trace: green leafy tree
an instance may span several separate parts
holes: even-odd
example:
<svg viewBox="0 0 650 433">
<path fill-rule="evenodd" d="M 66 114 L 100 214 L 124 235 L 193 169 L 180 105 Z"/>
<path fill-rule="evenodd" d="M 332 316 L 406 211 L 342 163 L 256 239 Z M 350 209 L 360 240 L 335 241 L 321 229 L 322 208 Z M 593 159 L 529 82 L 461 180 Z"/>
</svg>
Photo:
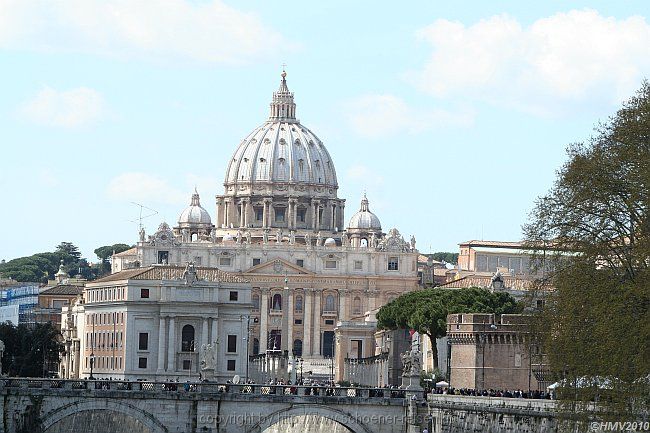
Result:
<svg viewBox="0 0 650 433">
<path fill-rule="evenodd" d="M 131 246 L 126 244 L 120 243 L 100 247 L 94 250 L 94 252 L 101 261 L 102 265 L 102 269 L 101 270 L 102 274 L 109 273 L 111 269 L 109 259 L 114 253 L 119 253 L 127 250 L 131 248 Z"/>
<path fill-rule="evenodd" d="M 381 307 L 377 315 L 379 329 L 413 329 L 420 333 L 428 336 L 432 342 L 446 335 L 447 315 L 458 313 L 479 313 L 510 314 L 522 312 L 522 306 L 516 302 L 514 298 L 507 293 L 499 292 L 494 293 L 482 288 L 450 289 L 433 288 L 408 292 Z M 432 344 L 434 367 L 437 368 L 437 352 L 435 344 Z"/>
<path fill-rule="evenodd" d="M 599 125 L 590 141 L 569 145 L 567 161 L 558 172 L 556 181 L 549 193 L 539 199 L 524 230 L 530 248 L 536 250 L 536 264 L 548 270 L 546 283 L 556 288 L 554 295 L 538 315 L 537 327 L 552 368 L 567 387 L 561 395 L 574 406 L 576 401 L 585 403 L 597 399 L 613 413 L 622 415 L 647 410 L 650 397 L 650 85 L 645 81 L 640 90 L 607 122 Z M 608 386 L 598 385 L 605 379 Z"/>
<path fill-rule="evenodd" d="M 2 371 L 6 375 L 21 377 L 43 377 L 55 366 L 63 349 L 60 332 L 50 323 L 44 324 L 37 324 L 33 327 L 29 327 L 23 324 L 16 326 L 8 322 L 0 323 L 0 338 L 5 344 L 5 351 L 3 356 Z"/>
<path fill-rule="evenodd" d="M 439 261 L 444 261 L 444 262 L 456 265 L 458 262 L 458 253 L 444 252 L 438 252 L 428 255 L 434 259 L 434 260 Z"/>
</svg>

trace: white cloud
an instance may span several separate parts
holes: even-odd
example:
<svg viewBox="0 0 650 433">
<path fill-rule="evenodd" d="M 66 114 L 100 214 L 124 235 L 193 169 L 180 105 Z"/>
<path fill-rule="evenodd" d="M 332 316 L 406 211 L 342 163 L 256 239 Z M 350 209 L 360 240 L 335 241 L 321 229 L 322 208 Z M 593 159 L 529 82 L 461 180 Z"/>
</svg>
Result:
<svg viewBox="0 0 650 433">
<path fill-rule="evenodd" d="M 99 120 L 105 111 L 103 98 L 101 94 L 92 88 L 81 87 L 64 91 L 59 91 L 45 86 L 34 98 L 22 104 L 18 113 L 28 120 L 41 125 L 60 127 L 77 127 L 93 123 Z"/>
<path fill-rule="evenodd" d="M 169 185 L 167 181 L 156 176 L 150 174 L 139 172 L 131 172 L 121 174 L 111 180 L 108 185 L 107 190 L 107 195 L 114 200 L 139 202 L 145 204 L 154 203 L 177 205 L 181 205 L 189 200 L 190 193 L 184 193 L 178 189 Z"/>
<path fill-rule="evenodd" d="M 437 97 L 478 99 L 518 107 L 528 111 L 550 114 L 556 110 L 569 109 L 572 104 L 584 104 L 596 100 L 617 103 L 638 88 L 644 75 L 650 75 L 650 26 L 643 17 L 635 16 L 624 19 L 604 17 L 594 10 L 573 10 L 566 13 L 560 13 L 538 20 L 526 27 L 509 15 L 498 15 L 480 21 L 470 26 L 442 19 L 419 31 L 418 36 L 432 46 L 431 56 L 419 71 L 412 72 L 407 76 L 421 89 Z"/>
<path fill-rule="evenodd" d="M 473 120 L 473 115 L 465 111 L 452 112 L 441 109 L 423 110 L 417 110 L 413 108 L 400 98 L 393 95 L 386 94 L 378 95 L 374 94 L 361 96 L 348 103 L 348 117 L 352 127 L 358 134 L 372 138 L 395 135 L 404 132 L 412 135 L 426 130 L 448 126 L 465 126 L 471 124 Z"/>
<path fill-rule="evenodd" d="M 179 59 L 215 63 L 241 64 L 262 58 L 273 58 L 280 52 L 293 48 L 279 33 L 268 27 L 254 14 L 240 11 L 225 4 L 220 0 L 197 2 L 181 0 L 74 0 L 47 2 L 35 0 L 0 0 L 0 48 L 74 52 L 84 52 L 115 57 L 145 57 L 169 60 Z"/>
</svg>

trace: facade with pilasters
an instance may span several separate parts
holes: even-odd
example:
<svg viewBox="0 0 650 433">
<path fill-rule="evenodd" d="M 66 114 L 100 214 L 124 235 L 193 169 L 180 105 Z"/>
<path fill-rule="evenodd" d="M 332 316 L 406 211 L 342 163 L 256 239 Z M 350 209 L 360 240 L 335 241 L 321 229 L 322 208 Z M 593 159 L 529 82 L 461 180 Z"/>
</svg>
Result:
<svg viewBox="0 0 650 433">
<path fill-rule="evenodd" d="M 279 90 L 273 94 L 269 119 L 241 140 L 229 161 L 225 177 L 223 194 L 216 195 L 215 219 L 202 207 L 198 192 L 193 193 L 189 207 L 183 210 L 174 228 L 163 222 L 155 232 L 148 235 L 142 230 L 135 248 L 113 256 L 112 263 L 114 272 L 159 264 L 185 266 L 189 261 L 200 267 L 216 268 L 235 274 L 250 282 L 252 311 L 250 353 L 255 354 L 271 350 L 287 352 L 310 360 L 332 356 L 335 349 L 334 332 L 337 322 L 363 321 L 365 311 L 377 309 L 393 298 L 418 287 L 417 266 L 418 254 L 413 236 L 407 241 L 396 228 L 384 233 L 378 217 L 370 209 L 369 200 L 363 195 L 358 209 L 349 221 L 345 217 L 345 200 L 338 197 L 338 184 L 333 161 L 323 142 L 296 119 L 296 107 L 283 72 Z M 354 348 L 360 353 L 373 353 L 375 348 Z"/>
</svg>

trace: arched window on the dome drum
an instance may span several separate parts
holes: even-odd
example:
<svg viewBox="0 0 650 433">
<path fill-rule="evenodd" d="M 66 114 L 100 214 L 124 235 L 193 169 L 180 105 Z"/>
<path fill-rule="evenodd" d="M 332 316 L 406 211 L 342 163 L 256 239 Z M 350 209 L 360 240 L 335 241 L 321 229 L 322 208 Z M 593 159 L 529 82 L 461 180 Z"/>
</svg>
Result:
<svg viewBox="0 0 650 433">
<path fill-rule="evenodd" d="M 275 294 L 274 296 L 273 294 L 272 305 L 272 309 L 277 311 L 281 311 L 282 309 L 282 296 L 279 294 Z"/>
<path fill-rule="evenodd" d="M 353 313 L 356 314 L 361 314 L 361 310 L 362 308 L 361 304 L 361 300 L 359 296 L 355 296 L 353 302 Z"/>
<path fill-rule="evenodd" d="M 186 325 L 182 328 L 181 337 L 182 343 L 181 347 L 181 351 L 186 352 L 194 351 L 195 331 L 194 327 L 190 325 Z"/>
<path fill-rule="evenodd" d="M 366 238 L 362 238 L 360 244 L 361 247 L 363 248 L 367 248 L 368 244 L 368 240 Z"/>
<path fill-rule="evenodd" d="M 328 312 L 335 312 L 336 310 L 335 304 L 335 300 L 333 295 L 330 294 L 326 296 L 325 307 L 325 311 Z"/>
</svg>

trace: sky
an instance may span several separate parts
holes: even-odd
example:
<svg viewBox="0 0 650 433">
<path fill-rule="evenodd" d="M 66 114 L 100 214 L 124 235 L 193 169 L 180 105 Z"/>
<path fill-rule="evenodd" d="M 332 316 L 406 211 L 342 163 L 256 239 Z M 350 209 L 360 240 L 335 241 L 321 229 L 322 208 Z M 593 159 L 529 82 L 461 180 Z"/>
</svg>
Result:
<svg viewBox="0 0 650 433">
<path fill-rule="evenodd" d="M 53 250 L 62 240 L 77 244 L 85 257 L 95 261 L 94 248 L 115 243 L 134 243 L 138 236 L 139 203 L 158 212 L 142 221 L 149 234 L 164 220 L 173 226 L 197 186 L 204 207 L 215 217 L 214 195 L 222 193 L 226 164 L 240 141 L 267 118 L 272 92 L 278 88 L 284 63 L 289 87 L 295 94 L 298 118 L 326 144 L 337 171 L 340 197 L 346 199 L 346 219 L 357 210 L 364 190 L 385 231 L 396 226 L 407 239 L 414 234 L 420 251 L 458 251 L 458 243 L 472 239 L 517 240 L 537 198 L 550 189 L 569 144 L 588 140 L 598 122 L 607 120 L 650 74 L 650 5 L 645 1 L 440 1 L 378 2 L 370 0 L 313 2 L 142 0 L 70 0 L 63 2 L 0 0 L 0 260 Z"/>
</svg>

